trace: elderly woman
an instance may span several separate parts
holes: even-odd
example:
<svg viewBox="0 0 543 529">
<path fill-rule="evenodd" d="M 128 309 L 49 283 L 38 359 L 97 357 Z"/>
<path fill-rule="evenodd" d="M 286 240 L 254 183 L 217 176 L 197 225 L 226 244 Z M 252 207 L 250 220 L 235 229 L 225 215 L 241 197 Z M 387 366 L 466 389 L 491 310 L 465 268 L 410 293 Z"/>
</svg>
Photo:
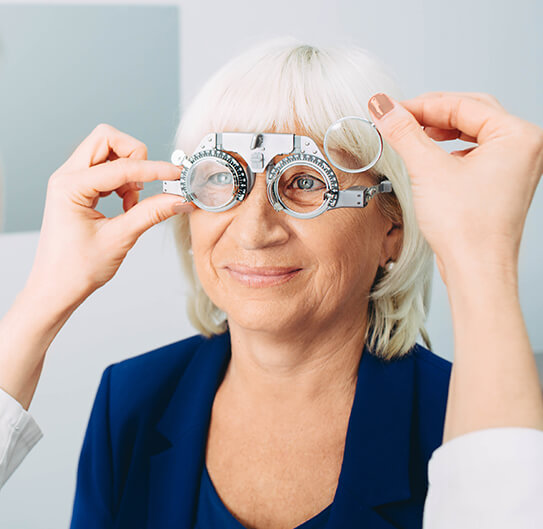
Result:
<svg viewBox="0 0 543 529">
<path fill-rule="evenodd" d="M 99 128 L 50 181 L 51 194 L 79 185 L 87 190 L 76 194 L 96 239 L 83 261 L 101 261 L 100 273 L 90 276 L 84 263 L 71 262 L 66 275 L 79 294 L 71 309 L 111 277 L 140 232 L 177 211 L 174 227 L 182 258 L 194 288 L 189 304 L 189 315 L 202 334 L 107 368 L 101 381 L 81 455 L 72 527 L 229 527 L 234 528 L 421 527 L 429 458 L 442 442 L 479 428 L 512 425 L 543 429 L 543 408 L 532 356 L 515 299 L 515 257 L 527 209 L 541 172 L 541 129 L 510 116 L 489 96 L 463 94 L 429 95 L 400 105 L 381 94 L 370 99 L 371 116 L 390 144 L 373 168 L 352 173 L 338 168 L 355 160 L 366 166 L 371 134 L 355 142 L 347 130 L 326 150 L 323 139 L 331 122 L 348 115 L 369 117 L 365 104 L 375 92 L 396 93 L 392 82 L 372 58 L 360 50 L 323 50 L 291 44 L 273 44 L 235 59 L 208 82 L 181 121 L 177 145 L 193 154 L 181 169 L 146 161 L 142 144 L 110 128 Z M 424 327 L 432 266 L 432 247 L 449 290 L 455 323 L 458 367 L 449 384 L 450 364 L 416 343 L 419 333 L 430 346 Z M 478 363 L 468 361 L 471 347 L 479 348 L 482 359 L 504 358 L 504 347 L 519 349 L 519 376 L 496 398 L 504 403 L 499 412 L 478 393 L 470 400 L 468 367 L 479 367 L 476 380 L 495 390 Z M 505 174 L 502 155 L 525 178 L 522 195 L 504 178 L 512 204 L 491 199 L 489 210 L 479 219 L 478 209 L 484 193 L 502 194 L 488 183 Z M 181 190 L 194 206 L 164 195 L 139 203 L 129 183 L 163 178 L 167 190 Z M 47 212 L 32 285 L 38 285 L 56 245 L 46 234 L 66 223 Z M 100 195 L 119 188 L 129 211 L 115 220 L 90 215 Z M 433 139 L 457 137 L 482 144 L 476 151 L 446 155 L 423 133 L 415 117 Z M 479 311 L 503 302 L 508 320 L 486 319 Z M 509 133 L 500 136 L 500 124 L 523 139 L 536 138 L 519 149 Z M 521 417 L 508 400 L 512 393 L 527 403 Z M 67 235 L 77 245 L 84 237 L 83 222 Z M 447 408 L 448 391 L 455 398 L 455 387 L 463 395 Z M 297 160 L 288 160 L 298 145 Z"/>
<path fill-rule="evenodd" d="M 318 171 L 325 131 L 333 121 L 348 115 L 366 116 L 366 101 L 380 89 L 393 94 L 393 85 L 372 59 L 360 51 L 320 52 L 307 46 L 274 45 L 245 54 L 224 67 L 206 85 L 186 113 L 178 130 L 177 145 L 190 152 L 216 153 L 195 164 L 192 191 L 200 206 L 177 219 L 174 229 L 193 288 L 188 314 L 203 334 L 108 369 L 103 377 L 82 451 L 73 522 L 75 528 L 92 515 L 105 524 L 112 512 L 127 527 L 145 518 L 153 527 L 238 527 L 263 528 L 324 527 L 328 521 L 338 527 L 376 527 L 387 519 L 399 526 L 420 526 L 427 487 L 426 468 L 432 452 L 441 444 L 451 364 L 415 344 L 418 334 L 426 335 L 423 327 L 433 266 L 432 253 L 418 229 L 410 200 L 409 180 L 398 155 L 388 148 L 374 172 L 346 173 L 334 168 L 340 189 L 391 182 L 394 193 L 376 193 L 365 208 L 338 208 L 310 218 L 299 218 L 273 208 L 268 198 L 266 170 L 288 158 L 295 133 L 303 146 L 310 142 L 303 164 L 286 168 L 277 192 L 301 216 L 313 212 L 313 201 L 323 196 L 325 175 Z M 246 169 L 258 152 L 264 155 L 244 198 L 225 205 L 232 176 L 227 167 Z M 349 151 L 347 131 L 343 142 L 331 144 L 345 164 L 362 153 Z M 252 151 L 243 156 L 245 143 L 253 133 L 263 133 Z M 223 132 L 223 149 L 206 135 Z"/>
</svg>

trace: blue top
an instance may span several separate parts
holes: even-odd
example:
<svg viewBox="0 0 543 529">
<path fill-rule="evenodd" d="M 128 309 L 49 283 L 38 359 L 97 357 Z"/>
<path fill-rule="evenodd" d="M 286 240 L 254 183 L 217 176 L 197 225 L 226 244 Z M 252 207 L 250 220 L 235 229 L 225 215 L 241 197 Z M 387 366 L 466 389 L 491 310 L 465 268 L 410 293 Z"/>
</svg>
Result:
<svg viewBox="0 0 543 529">
<path fill-rule="evenodd" d="M 201 336 L 192 337 L 110 366 L 104 372 L 92 410 L 80 457 L 71 528 L 130 529 L 174 529 L 194 527 L 198 508 L 200 479 L 205 461 L 205 451 L 213 402 L 230 360 L 230 335 L 226 333 L 208 339 Z M 417 344 L 409 353 L 397 360 L 383 361 L 364 347 L 359 365 L 355 393 L 348 425 L 343 460 L 336 494 L 325 529 L 340 529 L 361 527 L 375 529 L 420 529 L 427 486 L 427 466 L 432 453 L 442 442 L 451 364 Z"/>
<path fill-rule="evenodd" d="M 193 529 L 246 529 L 230 512 L 223 503 L 218 494 L 208 473 L 206 465 L 204 463 L 202 473 L 198 504 L 196 524 Z M 313 517 L 295 528 L 296 529 L 324 529 L 327 523 L 332 504 Z"/>
</svg>

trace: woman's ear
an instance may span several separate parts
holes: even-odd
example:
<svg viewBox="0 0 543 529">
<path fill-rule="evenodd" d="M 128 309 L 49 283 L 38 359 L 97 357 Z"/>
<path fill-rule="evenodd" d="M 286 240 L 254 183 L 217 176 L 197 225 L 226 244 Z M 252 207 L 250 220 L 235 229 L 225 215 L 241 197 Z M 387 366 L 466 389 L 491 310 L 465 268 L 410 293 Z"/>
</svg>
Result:
<svg viewBox="0 0 543 529">
<path fill-rule="evenodd" d="M 403 230 L 403 223 L 395 223 L 388 219 L 385 219 L 385 235 L 383 241 L 379 265 L 384 268 L 388 261 L 396 261 L 399 257 L 401 251 L 403 240 L 404 231 Z"/>
</svg>

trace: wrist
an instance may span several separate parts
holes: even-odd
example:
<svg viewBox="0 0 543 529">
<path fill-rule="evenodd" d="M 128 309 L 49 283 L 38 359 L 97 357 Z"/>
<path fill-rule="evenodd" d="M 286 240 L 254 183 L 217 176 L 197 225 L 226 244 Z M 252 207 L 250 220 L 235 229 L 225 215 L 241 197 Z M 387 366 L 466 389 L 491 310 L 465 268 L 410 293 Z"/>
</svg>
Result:
<svg viewBox="0 0 543 529">
<path fill-rule="evenodd" d="M 543 424 L 543 400 L 534 357 L 523 317 L 519 299 L 516 260 L 486 261 L 464 259 L 455 263 L 451 260 L 445 265 L 441 262 L 442 274 L 445 273 L 454 331 L 454 358 L 444 436 L 444 441 L 472 431 L 495 427 L 511 426 L 534 428 L 541 428 Z"/>
<path fill-rule="evenodd" d="M 505 258 L 499 258 L 494 254 L 490 254 L 488 258 L 482 258 L 476 255 L 472 256 L 467 252 L 459 251 L 444 259 L 436 255 L 436 260 L 439 271 L 451 298 L 451 292 L 468 292 L 472 290 L 481 291 L 487 290 L 491 293 L 498 295 L 505 292 L 509 295 L 513 293 L 517 296 L 518 286 L 518 256 L 512 255 Z"/>
<path fill-rule="evenodd" d="M 67 319 L 86 298 L 90 293 L 85 293 L 84 289 L 80 284 L 72 285 L 69 283 L 74 280 L 69 277 L 61 279 L 51 279 L 33 271 L 32 271 L 18 296 L 23 304 L 32 306 L 37 315 L 42 319 L 48 319 L 52 321 L 56 321 L 65 317 Z"/>
<path fill-rule="evenodd" d="M 53 297 L 47 294 L 45 290 L 39 290 L 28 284 L 17 296 L 11 307 L 0 321 L 0 386 L 20 403 L 24 408 L 28 409 L 41 373 L 46 353 L 51 343 L 75 308 L 71 306 L 63 306 L 55 301 Z"/>
<path fill-rule="evenodd" d="M 23 289 L 19 293 L 12 307 L 27 323 L 28 327 L 45 336 L 50 332 L 55 335 L 62 326 L 76 309 L 81 302 L 75 299 L 63 297 L 59 291 L 50 288 L 45 285 L 36 284 L 29 278 Z"/>
<path fill-rule="evenodd" d="M 447 290 L 453 323 L 455 344 L 455 356 L 457 360 L 472 348 L 486 350 L 491 343 L 500 348 L 506 344 L 515 350 L 521 342 L 525 349 L 525 327 L 519 298 L 517 266 L 515 262 L 470 260 L 465 259 L 453 264 L 450 260 L 447 266 L 443 266 L 446 279 Z"/>
</svg>

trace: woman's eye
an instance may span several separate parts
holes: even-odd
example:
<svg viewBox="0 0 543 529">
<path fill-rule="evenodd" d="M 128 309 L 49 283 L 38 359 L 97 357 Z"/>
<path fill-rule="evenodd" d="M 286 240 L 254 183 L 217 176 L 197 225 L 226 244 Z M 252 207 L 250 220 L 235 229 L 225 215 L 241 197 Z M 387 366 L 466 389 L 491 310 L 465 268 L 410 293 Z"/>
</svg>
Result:
<svg viewBox="0 0 543 529">
<path fill-rule="evenodd" d="M 312 177 L 308 175 L 304 175 L 295 178 L 291 184 L 294 189 L 299 190 L 310 191 L 314 191 L 322 189 L 325 187 L 324 183 L 320 180 L 316 178 Z"/>
<path fill-rule="evenodd" d="M 232 177 L 231 173 L 227 172 L 219 172 L 213 174 L 209 176 L 208 181 L 208 183 L 210 183 L 214 185 L 231 185 L 232 183 Z"/>
</svg>

